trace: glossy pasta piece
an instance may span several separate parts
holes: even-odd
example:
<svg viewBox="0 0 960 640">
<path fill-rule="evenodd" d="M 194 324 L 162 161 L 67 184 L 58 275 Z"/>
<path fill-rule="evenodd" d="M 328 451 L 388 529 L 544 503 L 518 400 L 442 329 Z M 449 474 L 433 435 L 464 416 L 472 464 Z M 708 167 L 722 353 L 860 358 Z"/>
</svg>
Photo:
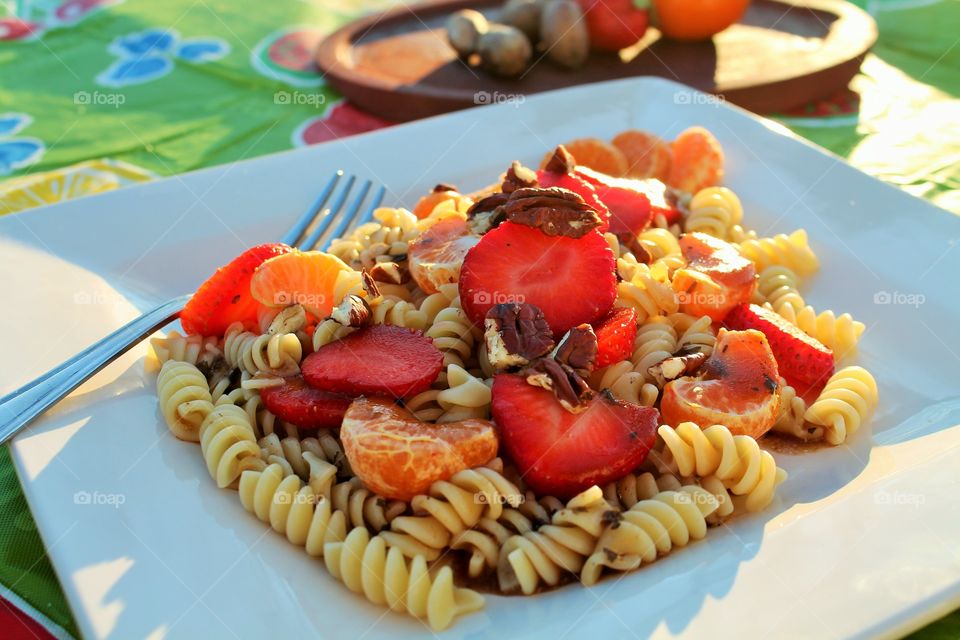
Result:
<svg viewBox="0 0 960 640">
<path fill-rule="evenodd" d="M 454 585 L 452 569 L 448 566 L 441 567 L 433 577 L 423 556 L 416 556 L 409 562 L 397 548 L 390 548 L 382 535 L 373 537 L 364 529 L 353 529 L 343 542 L 335 542 L 325 545 L 324 558 L 326 566 L 331 575 L 345 584 L 351 591 L 361 594 L 374 604 L 385 605 L 396 612 L 405 612 L 428 623 L 433 631 L 445 630 L 458 617 L 483 608 L 484 602 L 481 595 L 471 590 Z"/>
<path fill-rule="evenodd" d="M 808 306 L 796 309 L 788 305 L 776 309 L 779 314 L 793 324 L 834 351 L 836 359 L 840 359 L 852 353 L 856 350 L 859 339 L 865 328 L 864 324 L 853 319 L 847 312 L 837 317 L 832 310 L 826 310 L 818 314 L 812 307 Z"/>
<path fill-rule="evenodd" d="M 535 527 L 535 520 L 517 509 L 508 507 L 503 510 L 498 518 L 483 518 L 472 528 L 464 531 L 453 537 L 450 543 L 451 549 L 469 552 L 468 575 L 472 578 L 477 578 L 496 569 L 501 547 L 512 535 L 520 535 L 533 531 Z"/>
<path fill-rule="evenodd" d="M 460 421 L 473 418 L 486 419 L 490 416 L 491 390 L 483 381 L 456 364 L 451 364 L 446 369 L 445 388 L 433 389 L 420 393 L 409 400 L 404 404 L 419 420 L 446 423 Z"/>
<path fill-rule="evenodd" d="M 667 317 L 679 335 L 677 346 L 678 350 L 705 353 L 708 357 L 712 354 L 716 340 L 716 334 L 712 326 L 712 319 L 708 316 L 696 317 L 688 314 L 680 313 L 674 313 Z"/>
<path fill-rule="evenodd" d="M 145 362 L 145 371 L 150 372 L 158 372 L 164 363 L 171 361 L 185 362 L 194 365 L 204 362 L 212 362 L 223 353 L 217 338 L 193 335 L 185 336 L 174 330 L 165 336 L 152 338 L 149 343 L 150 347 Z"/>
<path fill-rule="evenodd" d="M 279 438 L 277 434 L 269 434 L 259 439 L 258 443 L 261 449 L 261 456 L 266 463 L 282 465 L 286 474 L 295 474 L 304 479 L 308 478 L 310 471 L 310 459 L 311 455 L 332 465 L 340 477 L 348 477 L 352 476 L 348 461 L 340 444 L 332 434 L 325 430 L 320 430 L 316 436 L 301 439 L 294 437 Z"/>
<path fill-rule="evenodd" d="M 775 460 L 769 452 L 761 450 L 755 439 L 745 435 L 733 435 L 728 428 L 722 425 L 713 425 L 704 429 L 691 422 L 685 422 L 674 428 L 663 424 L 658 430 L 670 458 L 669 462 L 680 476 L 703 478 L 714 476 L 724 483 L 732 495 L 746 496 L 745 507 L 750 512 L 762 510 L 773 500 L 777 485 L 786 479 L 786 472 L 776 466 Z"/>
<path fill-rule="evenodd" d="M 807 423 L 805 417 L 808 406 L 802 397 L 798 396 L 795 389 L 783 381 L 781 385 L 781 394 L 779 414 L 771 430 L 806 442 L 811 442 L 823 440 L 825 433 L 824 427 Z"/>
<path fill-rule="evenodd" d="M 641 564 L 652 562 L 676 548 L 687 546 L 690 542 L 705 537 L 707 530 L 707 518 L 718 509 L 718 502 L 709 491 L 700 487 L 689 485 L 676 490 L 663 491 L 648 499 L 639 501 L 629 510 L 611 518 L 600 535 L 580 574 L 581 581 L 588 586 L 596 583 L 605 567 L 618 571 L 636 570 Z"/>
<path fill-rule="evenodd" d="M 688 205 L 689 214 L 685 222 L 685 231 L 690 232 L 703 232 L 722 239 L 728 239 L 730 229 L 741 222 L 743 217 L 743 210 L 740 200 L 733 191 L 725 187 L 714 187 L 703 188 L 695 194 Z"/>
<path fill-rule="evenodd" d="M 677 237 L 668 230 L 659 228 L 651 228 L 642 232 L 637 239 L 651 257 L 651 265 L 663 264 L 670 273 L 685 266 L 686 262 L 682 254 Z"/>
<path fill-rule="evenodd" d="M 659 316 L 650 319 L 639 327 L 634 342 L 634 348 L 631 360 L 634 366 L 634 370 L 644 376 L 646 382 L 652 383 L 656 380 L 649 372 L 650 368 L 673 355 L 679 349 L 678 335 L 671 322 L 665 317 Z"/>
<path fill-rule="evenodd" d="M 311 338 L 311 343 L 314 352 L 321 348 L 321 347 L 343 338 L 357 329 L 343 325 L 335 320 L 329 318 L 322 321 L 317 325 Z"/>
<path fill-rule="evenodd" d="M 518 590 L 527 595 L 534 593 L 541 582 L 551 586 L 557 585 L 562 576 L 568 573 L 579 574 L 586 559 L 594 550 L 598 538 L 613 514 L 619 513 L 603 499 L 603 493 L 599 487 L 594 486 L 570 500 L 565 508 L 554 515 L 550 524 L 541 527 L 537 530 L 509 537 L 502 545 L 498 559 L 497 574 L 501 591 L 510 592 Z"/>
<path fill-rule="evenodd" d="M 378 532 L 389 526 L 391 522 L 407 510 L 407 503 L 397 500 L 389 500 L 372 492 L 365 487 L 359 478 L 355 477 L 332 487 L 330 494 L 334 509 L 344 512 L 347 517 L 348 527 L 352 529 L 358 527 L 365 528 Z"/>
<path fill-rule="evenodd" d="M 644 322 L 651 317 L 676 312 L 678 308 L 677 298 L 668 280 L 665 268 L 653 268 L 644 264 L 630 264 L 624 257 L 617 260 L 618 270 L 622 279 L 617 285 L 617 295 L 616 306 L 634 308 L 637 312 L 637 322 Z"/>
<path fill-rule="evenodd" d="M 873 376 L 864 368 L 857 366 L 850 366 L 837 371 L 829 380 L 818 398 L 808 408 L 805 415 L 806 422 L 825 428 L 825 439 L 829 444 L 836 445 L 843 443 L 851 435 L 857 431 L 867 415 L 871 412 L 878 402 L 878 389 Z"/>
<path fill-rule="evenodd" d="M 809 246 L 806 231 L 800 228 L 789 235 L 781 234 L 772 237 L 744 240 L 739 245 L 742 254 L 755 263 L 758 273 L 773 265 L 783 265 L 802 277 L 812 274 L 819 268 L 819 262 L 816 256 Z"/>
<path fill-rule="evenodd" d="M 488 466 L 460 471 L 449 479 L 435 482 L 426 495 L 415 496 L 410 504 L 414 515 L 397 517 L 390 524 L 390 531 L 385 531 L 381 534 L 390 546 L 396 547 L 409 557 L 422 555 L 431 561 L 437 559 L 453 538 L 476 525 L 483 518 L 497 520 L 506 506 L 518 507 L 523 499 L 519 489 L 505 478 L 500 472 Z"/>
<path fill-rule="evenodd" d="M 428 319 L 426 313 L 418 309 L 416 304 L 388 295 L 384 295 L 369 301 L 372 312 L 372 320 L 374 324 L 382 324 L 398 326 L 424 331 L 428 325 Z"/>
<path fill-rule="evenodd" d="M 595 371 L 591 376 L 590 383 L 592 388 L 600 390 L 607 389 L 617 399 L 648 407 L 654 406 L 658 398 L 660 390 L 656 385 L 648 382 L 646 376 L 634 370 L 632 361 L 626 360 Z"/>
<path fill-rule="evenodd" d="M 260 372 L 278 372 L 287 375 L 299 372 L 299 364 L 303 356 L 301 340 L 293 333 L 262 334 L 258 335 L 244 329 L 242 323 L 234 323 L 227 328 L 224 340 L 224 357 L 230 366 L 239 368 L 250 374 L 256 374 Z"/>
<path fill-rule="evenodd" d="M 416 217 L 411 213 L 403 209 L 381 208 L 374 212 L 375 222 L 363 224 L 347 237 L 334 240 L 328 251 L 345 262 L 357 268 L 370 268 L 380 261 L 402 261 L 407 255 L 409 242 L 420 235 Z"/>
<path fill-rule="evenodd" d="M 426 315 L 428 324 L 432 324 L 439 313 L 448 307 L 459 298 L 459 289 L 456 283 L 439 285 L 437 293 L 431 294 L 425 297 L 421 302 L 418 308 Z"/>
<path fill-rule="evenodd" d="M 196 366 L 187 362 L 168 360 L 162 366 L 157 382 L 157 392 L 160 409 L 171 432 L 179 439 L 195 442 L 200 440 L 199 429 L 201 425 L 214 408 L 206 379 Z"/>
<path fill-rule="evenodd" d="M 448 306 L 437 313 L 424 334 L 432 340 L 435 347 L 443 353 L 444 357 L 443 363 L 444 372 L 441 376 L 441 384 L 445 381 L 445 370 L 451 363 L 466 369 L 476 344 L 482 340 L 482 331 L 469 320 L 462 308 L 458 295 Z"/>
<path fill-rule="evenodd" d="M 794 312 L 805 307 L 805 302 L 798 289 L 799 279 L 795 273 L 783 265 L 771 265 L 760 272 L 758 276 L 758 284 L 752 301 L 757 305 L 769 304 L 774 311 L 779 313 L 785 305 L 791 307 Z"/>
<path fill-rule="evenodd" d="M 324 545 L 344 540 L 347 532 L 345 514 L 332 508 L 332 503 L 327 497 L 317 493 L 310 484 L 304 484 L 298 476 L 285 474 L 281 465 L 271 464 L 262 471 L 244 471 L 241 476 L 238 489 L 240 500 L 245 509 L 296 545 L 304 547 L 309 556 L 319 557 L 324 554 Z"/>
<path fill-rule="evenodd" d="M 630 509 L 642 500 L 650 499 L 662 491 L 678 491 L 684 486 L 699 485 L 711 493 L 718 503 L 717 509 L 706 518 L 710 525 L 719 524 L 733 514 L 735 507 L 724 483 L 713 475 L 702 478 L 681 478 L 669 473 L 655 475 L 649 471 L 637 474 L 630 474 L 619 480 L 608 484 L 604 489 L 605 500 L 623 511 Z"/>
<path fill-rule="evenodd" d="M 233 487 L 243 471 L 247 470 L 262 471 L 266 466 L 260 455 L 260 448 L 257 443 L 247 414 L 240 408 L 232 404 L 216 405 L 202 423 L 199 430 L 201 450 L 211 476 L 220 488 Z"/>
</svg>

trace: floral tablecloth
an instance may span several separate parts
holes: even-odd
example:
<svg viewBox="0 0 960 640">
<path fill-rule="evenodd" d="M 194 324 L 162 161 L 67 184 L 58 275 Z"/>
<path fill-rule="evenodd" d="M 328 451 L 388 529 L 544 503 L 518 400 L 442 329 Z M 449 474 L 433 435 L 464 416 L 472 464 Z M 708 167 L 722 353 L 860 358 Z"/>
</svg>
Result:
<svg viewBox="0 0 960 640">
<path fill-rule="evenodd" d="M 312 51 L 325 34 L 360 14 L 398 4 L 384 0 L 272 0 L 4 0 L 0 12 L 0 215 L 213 165 L 230 162 L 387 126 L 388 122 L 359 111 L 325 86 L 312 63 Z M 960 0 L 857 0 L 879 22 L 880 40 L 847 91 L 777 118 L 793 130 L 845 158 L 867 172 L 960 215 Z M 4 638 L 77 635 L 77 629 L 21 491 L 6 448 L 0 449 L 0 628 Z M 924 640 L 960 638 L 960 613 L 954 613 L 915 634 Z"/>
</svg>

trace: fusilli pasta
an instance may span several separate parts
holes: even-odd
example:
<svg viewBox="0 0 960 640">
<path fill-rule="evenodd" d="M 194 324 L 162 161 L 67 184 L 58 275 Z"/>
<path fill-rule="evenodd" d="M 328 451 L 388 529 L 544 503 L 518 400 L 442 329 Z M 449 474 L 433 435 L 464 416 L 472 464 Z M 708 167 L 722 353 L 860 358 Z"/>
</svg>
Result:
<svg viewBox="0 0 960 640">
<path fill-rule="evenodd" d="M 802 309 L 805 305 L 804 298 L 799 294 L 798 285 L 799 279 L 793 271 L 781 265 L 771 265 L 760 272 L 758 276 L 758 284 L 752 301 L 758 305 L 769 304 L 772 309 L 779 313 L 785 304 L 795 310 Z"/>
<path fill-rule="evenodd" d="M 247 414 L 237 406 L 230 404 L 216 405 L 199 427 L 201 450 L 211 476 L 220 488 L 232 487 L 244 470 L 262 471 L 266 466 L 260 456 L 260 449 L 255 439 L 253 430 Z"/>
<path fill-rule="evenodd" d="M 840 444 L 856 431 L 878 401 L 878 389 L 873 376 L 864 368 L 857 366 L 850 366 L 837 371 L 829 380 L 817 399 L 808 408 L 805 415 L 806 422 L 824 427 L 825 431 L 824 437 L 829 444 L 836 445 Z"/>
<path fill-rule="evenodd" d="M 251 374 L 262 372 L 281 372 L 286 374 L 299 372 L 299 364 L 303 354 L 300 339 L 293 333 L 262 334 L 258 335 L 244 329 L 242 323 L 233 323 L 227 329 L 224 340 L 224 357 L 230 366 L 239 368 Z"/>
<path fill-rule="evenodd" d="M 733 191 L 725 187 L 708 187 L 699 191 L 694 195 L 689 204 L 689 214 L 685 223 L 686 232 L 703 232 L 722 239 L 728 238 L 730 228 L 740 223 L 743 217 L 743 210 L 740 200 Z"/>
<path fill-rule="evenodd" d="M 167 424 L 173 434 L 180 439 L 195 442 L 199 440 L 199 429 L 205 418 L 210 414 L 214 407 L 206 379 L 196 366 L 187 362 L 168 360 L 162 366 L 157 382 L 157 391 L 159 404 Z"/>
<path fill-rule="evenodd" d="M 218 338 L 193 335 L 185 336 L 174 330 L 165 336 L 152 338 L 149 343 L 150 347 L 145 362 L 145 370 L 150 373 L 159 371 L 163 364 L 170 360 L 188 363 L 194 365 L 204 362 L 210 362 L 223 355 Z"/>
<path fill-rule="evenodd" d="M 754 262 L 759 272 L 773 265 L 783 265 L 802 277 L 812 274 L 819 268 L 819 262 L 816 256 L 809 246 L 806 231 L 800 228 L 789 235 L 781 234 L 771 237 L 745 240 L 739 244 L 741 252 L 745 257 Z"/>
<path fill-rule="evenodd" d="M 788 304 L 777 309 L 778 313 L 805 333 L 816 339 L 834 351 L 835 357 L 839 360 L 855 351 L 859 340 L 865 328 L 864 324 L 853 319 L 847 312 L 837 317 L 832 310 L 826 310 L 818 314 L 811 306 L 805 306 L 797 310 Z"/>
</svg>

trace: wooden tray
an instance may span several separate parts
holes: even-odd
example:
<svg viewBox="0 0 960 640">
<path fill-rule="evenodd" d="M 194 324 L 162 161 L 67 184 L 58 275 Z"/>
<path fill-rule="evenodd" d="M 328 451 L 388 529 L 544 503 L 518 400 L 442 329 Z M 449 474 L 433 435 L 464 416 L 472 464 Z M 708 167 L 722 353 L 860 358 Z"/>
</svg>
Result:
<svg viewBox="0 0 960 640">
<path fill-rule="evenodd" d="M 533 64 L 523 79 L 499 79 L 464 64 L 446 42 L 444 23 L 450 13 L 462 8 L 475 8 L 492 17 L 503 2 L 499 0 L 438 0 L 364 17 L 331 34 L 318 48 L 317 63 L 331 85 L 363 109 L 387 119 L 406 121 L 470 107 L 504 96 L 535 93 L 585 83 L 645 75 L 659 76 L 679 81 L 759 113 L 781 112 L 836 93 L 847 85 L 877 37 L 876 24 L 868 14 L 844 0 L 754 0 L 741 22 L 703 43 L 681 43 L 662 39 L 656 29 L 650 29 L 641 44 L 620 55 L 593 55 L 585 67 L 577 71 L 564 70 L 543 59 Z"/>
</svg>

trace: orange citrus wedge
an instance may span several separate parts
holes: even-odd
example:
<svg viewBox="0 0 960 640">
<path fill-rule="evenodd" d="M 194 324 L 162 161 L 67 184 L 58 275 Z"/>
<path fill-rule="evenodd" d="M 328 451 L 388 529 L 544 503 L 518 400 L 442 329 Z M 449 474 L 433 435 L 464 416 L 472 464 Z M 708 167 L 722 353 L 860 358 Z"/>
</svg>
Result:
<svg viewBox="0 0 960 640">
<path fill-rule="evenodd" d="M 458 217 L 448 217 L 432 226 L 409 245 L 408 254 L 410 274 L 424 292 L 429 294 L 436 293 L 441 285 L 458 282 L 462 262 L 469 250 L 479 242 L 480 238 L 471 234 L 466 221 Z"/>
<path fill-rule="evenodd" d="M 298 303 L 318 318 L 326 318 L 345 293 L 344 281 L 354 274 L 358 282 L 360 275 L 335 256 L 319 251 L 294 251 L 266 261 L 257 268 L 250 283 L 251 296 L 267 307 L 280 308 Z"/>
<path fill-rule="evenodd" d="M 639 130 L 633 129 L 624 131 L 613 138 L 612 143 L 625 157 L 627 161 L 626 177 L 641 179 L 655 178 L 665 182 L 670 170 L 672 153 L 668 144 L 654 134 Z"/>
</svg>

